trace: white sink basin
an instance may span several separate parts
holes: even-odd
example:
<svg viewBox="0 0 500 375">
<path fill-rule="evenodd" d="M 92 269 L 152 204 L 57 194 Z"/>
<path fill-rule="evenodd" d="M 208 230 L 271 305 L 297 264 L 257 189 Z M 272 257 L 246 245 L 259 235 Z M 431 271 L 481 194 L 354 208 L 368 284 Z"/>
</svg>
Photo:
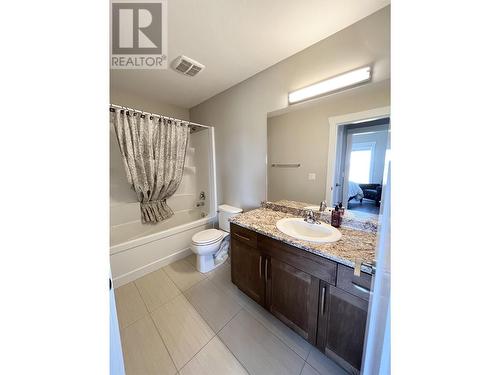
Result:
<svg viewBox="0 0 500 375">
<path fill-rule="evenodd" d="M 278 221 L 276 224 L 277 229 L 286 234 L 297 239 L 302 240 L 320 243 L 329 243 L 338 241 L 342 235 L 339 230 L 325 223 L 313 224 L 305 222 L 303 218 L 285 218 Z"/>
</svg>

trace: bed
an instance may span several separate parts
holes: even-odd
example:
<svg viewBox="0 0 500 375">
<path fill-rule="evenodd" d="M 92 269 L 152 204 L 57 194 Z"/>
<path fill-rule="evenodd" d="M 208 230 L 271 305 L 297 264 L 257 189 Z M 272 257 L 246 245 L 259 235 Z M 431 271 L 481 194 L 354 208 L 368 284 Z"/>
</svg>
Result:
<svg viewBox="0 0 500 375">
<path fill-rule="evenodd" d="M 353 182 L 349 180 L 348 193 L 348 201 L 350 201 L 353 199 L 360 201 L 362 200 L 364 196 L 363 191 L 358 183 Z"/>
</svg>

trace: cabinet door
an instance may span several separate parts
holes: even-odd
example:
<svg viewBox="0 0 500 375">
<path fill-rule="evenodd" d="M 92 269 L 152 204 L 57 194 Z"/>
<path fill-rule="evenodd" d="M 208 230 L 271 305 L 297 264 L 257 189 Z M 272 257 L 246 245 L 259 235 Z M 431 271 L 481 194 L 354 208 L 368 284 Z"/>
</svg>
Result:
<svg viewBox="0 0 500 375">
<path fill-rule="evenodd" d="M 238 286 L 238 288 L 261 305 L 265 305 L 265 287 L 263 274 L 262 274 L 264 258 L 260 251 L 233 237 L 231 240 L 231 278 L 233 283 Z"/>
<path fill-rule="evenodd" d="M 319 280 L 311 275 L 272 257 L 267 257 L 265 266 L 266 288 L 266 306 L 269 310 L 273 314 L 305 339 L 314 345 L 316 341 L 316 333 L 319 286 Z"/>
<path fill-rule="evenodd" d="M 368 301 L 348 293 L 327 283 L 322 282 L 320 286 L 320 298 L 318 320 L 318 326 L 317 345 L 325 354 L 344 366 L 347 369 L 354 373 L 359 373 L 361 366 L 363 351 L 368 305 Z"/>
</svg>

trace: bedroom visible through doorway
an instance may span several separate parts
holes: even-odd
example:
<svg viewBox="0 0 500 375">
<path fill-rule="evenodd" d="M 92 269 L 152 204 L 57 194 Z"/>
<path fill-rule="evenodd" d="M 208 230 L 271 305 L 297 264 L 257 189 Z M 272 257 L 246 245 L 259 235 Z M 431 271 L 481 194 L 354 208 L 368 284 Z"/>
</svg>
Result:
<svg viewBox="0 0 500 375">
<path fill-rule="evenodd" d="M 347 209 L 370 214 L 379 214 L 382 197 L 383 180 L 385 167 L 390 155 L 390 133 L 389 127 L 390 121 L 389 117 L 384 117 L 379 119 L 342 125 L 337 142 L 340 157 L 336 162 L 341 164 L 335 169 L 340 172 L 336 176 L 335 186 L 337 191 L 333 191 L 333 202 L 346 202 Z"/>
</svg>

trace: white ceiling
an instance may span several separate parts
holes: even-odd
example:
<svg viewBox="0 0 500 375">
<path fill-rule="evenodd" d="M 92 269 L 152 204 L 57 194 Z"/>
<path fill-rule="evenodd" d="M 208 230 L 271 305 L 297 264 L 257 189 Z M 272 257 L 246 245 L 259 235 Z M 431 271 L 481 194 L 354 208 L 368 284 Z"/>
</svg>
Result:
<svg viewBox="0 0 500 375">
<path fill-rule="evenodd" d="M 167 0 L 168 8 L 168 56 L 169 63 L 182 54 L 201 62 L 207 67 L 195 77 L 187 77 L 170 69 L 166 70 L 111 70 L 111 83 L 112 93 L 116 91 L 175 105 L 185 108 L 190 108 L 267 68 L 371 14 L 389 4 L 390 0 L 196 0 Z"/>
</svg>

